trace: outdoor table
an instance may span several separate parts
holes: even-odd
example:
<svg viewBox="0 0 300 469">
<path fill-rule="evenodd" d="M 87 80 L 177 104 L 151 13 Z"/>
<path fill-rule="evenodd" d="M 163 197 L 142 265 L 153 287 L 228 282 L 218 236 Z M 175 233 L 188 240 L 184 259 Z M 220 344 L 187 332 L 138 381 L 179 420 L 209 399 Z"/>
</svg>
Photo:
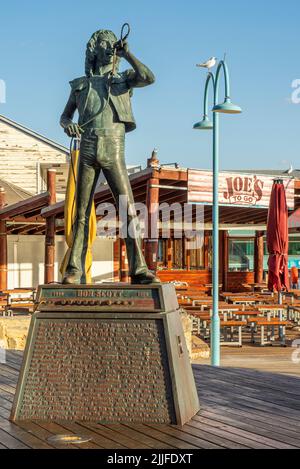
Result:
<svg viewBox="0 0 300 469">
<path fill-rule="evenodd" d="M 209 324 L 211 320 L 211 315 L 206 312 L 201 311 L 196 312 L 194 311 L 190 313 L 190 314 L 194 320 L 192 326 L 194 326 L 194 322 L 195 320 L 196 330 L 198 335 L 201 335 L 201 330 L 204 330 L 203 335 L 206 336 L 206 334 L 209 333 L 208 323 Z M 221 316 L 220 319 L 223 319 L 223 316 Z"/>
<path fill-rule="evenodd" d="M 292 320 L 297 324 L 299 325 L 300 323 L 300 306 L 288 305 L 287 310 L 287 318 L 288 320 Z"/>
<path fill-rule="evenodd" d="M 211 307 L 213 304 L 213 300 L 209 300 L 205 299 L 206 300 L 193 300 L 192 305 L 195 306 L 199 305 L 202 309 L 203 310 L 207 307 Z M 225 302 L 219 302 L 219 307 L 222 306 L 226 306 L 229 305 Z"/>
<path fill-rule="evenodd" d="M 198 300 L 205 299 L 209 299 L 210 297 L 206 295 L 199 293 L 195 294 L 197 293 L 189 293 L 187 292 L 185 296 L 186 296 L 192 300 Z"/>
<path fill-rule="evenodd" d="M 270 313 L 270 316 L 272 316 L 272 311 L 273 313 L 273 317 L 275 317 L 275 313 L 279 313 L 279 319 L 282 320 L 283 318 L 284 311 L 286 311 L 286 306 L 284 305 L 276 304 L 272 304 L 270 305 L 258 305 L 257 308 L 258 310 L 263 312 L 264 313 Z"/>
<path fill-rule="evenodd" d="M 221 291 L 220 296 L 225 298 L 234 297 L 239 297 L 243 296 L 244 297 L 253 296 L 253 292 L 222 292 Z"/>
<path fill-rule="evenodd" d="M 260 291 L 265 290 L 269 289 L 268 288 L 266 283 L 249 283 L 247 284 L 251 287 L 253 292 L 257 291 L 256 290 Z"/>
<path fill-rule="evenodd" d="M 207 284 L 203 285 L 207 288 L 209 288 L 211 291 L 211 293 L 209 294 L 213 295 L 213 284 Z M 219 291 L 221 287 L 222 289 L 222 284 L 219 284 L 218 287 Z"/>
<path fill-rule="evenodd" d="M 242 327 L 247 325 L 247 321 L 235 320 L 221 320 L 220 323 L 220 328 L 223 332 L 224 340 L 220 342 L 221 347 L 222 346 L 227 345 L 233 346 L 235 345 L 241 347 L 242 345 Z M 234 330 L 237 329 L 238 335 L 238 337 L 236 341 L 234 341 Z M 228 340 L 228 331 L 230 335 L 230 340 Z"/>
<path fill-rule="evenodd" d="M 257 317 L 261 315 L 262 314 L 260 311 L 256 310 L 248 310 L 250 311 L 245 310 L 243 311 L 235 311 L 233 312 L 233 316 L 237 316 L 241 317 L 241 320 L 247 320 L 248 318 Z M 264 318 L 263 316 L 260 317 Z"/>
<path fill-rule="evenodd" d="M 259 326 L 261 330 L 260 345 L 264 346 L 268 343 L 272 343 L 275 339 L 275 333 L 274 331 L 276 326 L 278 326 L 279 338 L 281 345 L 285 345 L 285 328 L 289 323 L 289 321 L 284 321 L 274 318 L 270 319 L 260 318 L 250 318 L 246 321 L 251 325 L 251 330 L 252 342 L 255 343 L 255 331 L 256 333 Z M 265 326 L 267 329 L 267 339 L 264 338 L 264 334 Z"/>
<path fill-rule="evenodd" d="M 258 301 L 256 297 L 249 297 L 245 296 L 237 297 L 232 296 L 227 299 L 232 302 L 234 304 L 254 304 Z"/>
<path fill-rule="evenodd" d="M 236 311 L 241 309 L 240 306 L 241 305 L 231 305 L 227 303 L 221 303 L 220 301 L 218 309 L 220 313 L 221 312 L 228 312 L 228 313 Z M 212 311 L 211 307 L 210 310 L 211 311 Z"/>
</svg>

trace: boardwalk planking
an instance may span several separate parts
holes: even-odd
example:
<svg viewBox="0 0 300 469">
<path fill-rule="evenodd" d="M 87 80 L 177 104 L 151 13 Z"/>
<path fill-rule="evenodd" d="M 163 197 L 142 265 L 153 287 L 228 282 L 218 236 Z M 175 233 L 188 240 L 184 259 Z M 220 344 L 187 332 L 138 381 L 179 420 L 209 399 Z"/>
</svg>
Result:
<svg viewBox="0 0 300 469">
<path fill-rule="evenodd" d="M 182 427 L 167 425 L 143 424 L 121 424 L 105 425 L 89 422 L 49 422 L 29 421 L 15 423 L 8 421 L 22 358 L 21 352 L 7 352 L 7 363 L 0 365 L 0 449 L 10 448 L 35 449 L 69 448 L 106 449 L 144 448 L 153 449 L 187 449 L 258 448 L 262 449 L 281 448 L 300 448 L 300 403 L 298 399 L 300 388 L 300 378 L 296 376 L 276 374 L 244 368 L 213 368 L 207 365 L 194 365 L 193 369 L 201 403 L 201 411 L 191 421 Z M 92 441 L 79 445 L 66 445 L 48 441 L 49 437 L 57 434 L 83 435 L 90 437 Z"/>
</svg>

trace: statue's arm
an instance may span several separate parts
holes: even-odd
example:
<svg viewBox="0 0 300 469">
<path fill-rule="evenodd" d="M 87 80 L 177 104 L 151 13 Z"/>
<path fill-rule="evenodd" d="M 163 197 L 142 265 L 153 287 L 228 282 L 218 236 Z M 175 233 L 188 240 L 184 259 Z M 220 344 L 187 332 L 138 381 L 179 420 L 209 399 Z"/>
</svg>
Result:
<svg viewBox="0 0 300 469">
<path fill-rule="evenodd" d="M 69 137 L 80 137 L 80 135 L 82 131 L 78 125 L 79 124 L 73 123 L 73 118 L 77 107 L 74 93 L 71 90 L 71 93 L 67 103 L 62 114 L 60 118 L 60 125 L 62 126 Z"/>
<path fill-rule="evenodd" d="M 76 110 L 76 102 L 75 97 L 73 92 L 71 92 L 70 96 L 62 114 L 60 118 L 60 122 L 61 126 L 65 129 L 69 125 L 73 123 L 72 120 L 74 116 L 74 114 Z"/>
<path fill-rule="evenodd" d="M 126 59 L 128 63 L 132 66 L 132 70 L 128 72 L 127 80 L 129 88 L 136 87 L 140 87 L 147 86 L 155 82 L 155 77 L 151 70 L 145 65 L 136 58 L 129 50 L 127 43 L 125 43 L 122 49 L 118 51 L 118 55 Z"/>
</svg>

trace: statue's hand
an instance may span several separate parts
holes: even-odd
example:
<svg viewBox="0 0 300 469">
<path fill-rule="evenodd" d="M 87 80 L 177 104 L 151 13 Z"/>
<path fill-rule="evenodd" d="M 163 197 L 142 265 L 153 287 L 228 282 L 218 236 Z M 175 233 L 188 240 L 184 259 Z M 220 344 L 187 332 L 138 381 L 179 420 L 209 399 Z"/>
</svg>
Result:
<svg viewBox="0 0 300 469">
<path fill-rule="evenodd" d="M 129 52 L 129 47 L 127 42 L 125 41 L 118 41 L 117 45 L 116 54 L 118 57 L 125 58 L 128 56 Z"/>
<path fill-rule="evenodd" d="M 80 138 L 81 135 L 84 131 L 79 125 L 75 123 L 71 123 L 65 128 L 65 132 L 69 137 L 76 138 Z"/>
</svg>

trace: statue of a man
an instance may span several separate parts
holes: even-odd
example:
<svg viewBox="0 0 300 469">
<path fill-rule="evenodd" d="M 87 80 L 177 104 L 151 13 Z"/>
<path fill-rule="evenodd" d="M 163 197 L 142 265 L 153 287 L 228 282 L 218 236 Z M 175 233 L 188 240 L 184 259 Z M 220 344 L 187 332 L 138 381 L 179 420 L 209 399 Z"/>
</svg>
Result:
<svg viewBox="0 0 300 469">
<path fill-rule="evenodd" d="M 63 282 L 67 284 L 77 284 L 86 283 L 84 267 L 88 244 L 89 220 L 94 194 L 100 171 L 102 169 L 118 207 L 119 196 L 127 196 L 128 204 L 127 229 L 130 224 L 131 237 L 127 230 L 126 245 L 131 283 L 136 284 L 147 284 L 159 281 L 148 269 L 142 252 L 138 218 L 132 209 L 134 201 L 125 163 L 124 154 L 125 133 L 134 130 L 136 126 L 132 112 L 130 98 L 133 87 L 142 87 L 152 84 L 155 79 L 154 74 L 130 52 L 126 42 L 117 42 L 117 38 L 113 32 L 108 30 L 99 30 L 94 33 L 87 45 L 85 68 L 86 76 L 71 81 L 71 93 L 61 118 L 60 123 L 69 137 L 81 137 L 79 165 L 76 186 L 76 218 L 73 231 L 74 235 L 71 251 Z M 118 73 L 118 65 L 122 57 L 133 67 L 125 72 Z M 78 125 L 72 121 L 74 114 L 77 109 L 79 114 Z"/>
</svg>

